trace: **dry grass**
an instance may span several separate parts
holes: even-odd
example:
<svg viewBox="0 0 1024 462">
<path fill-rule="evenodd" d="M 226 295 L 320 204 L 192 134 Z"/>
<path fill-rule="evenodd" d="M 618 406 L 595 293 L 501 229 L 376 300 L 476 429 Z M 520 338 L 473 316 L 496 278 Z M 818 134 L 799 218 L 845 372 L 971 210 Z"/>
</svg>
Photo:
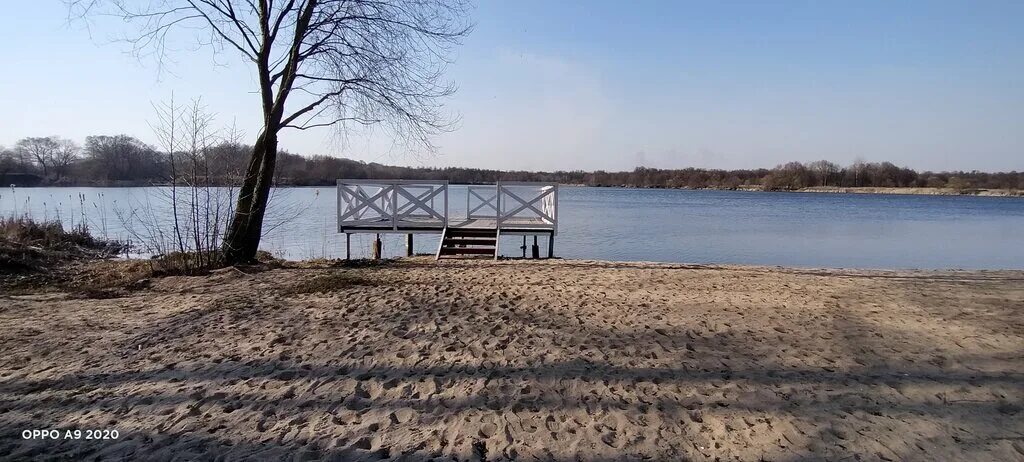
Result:
<svg viewBox="0 0 1024 462">
<path fill-rule="evenodd" d="M 0 217 L 0 239 L 12 243 L 20 244 L 52 250 L 68 250 L 76 247 L 88 249 L 107 249 L 111 247 L 120 248 L 116 243 L 96 239 L 89 232 L 87 227 L 83 226 L 74 227 L 70 230 L 65 230 L 61 222 L 53 220 L 42 222 L 36 221 L 26 217 Z"/>
<path fill-rule="evenodd" d="M 59 221 L 39 222 L 27 217 L 13 218 L 0 218 L 0 288 L 11 294 L 31 293 L 37 291 L 67 291 L 79 298 L 99 299 L 120 297 L 132 290 L 146 286 L 150 278 L 184 275 L 205 275 L 223 266 L 219 252 L 175 252 L 150 259 L 132 260 L 108 260 L 125 249 L 121 243 L 94 238 L 85 226 L 66 230 Z M 256 257 L 257 263 L 246 271 L 256 271 L 280 267 L 282 263 L 267 252 L 260 251 Z"/>
<path fill-rule="evenodd" d="M 187 275 L 207 275 L 214 271 L 225 267 L 220 250 L 205 252 L 174 252 L 164 255 L 160 255 L 149 260 L 151 272 L 151 276 L 156 277 Z M 282 261 L 266 251 L 257 251 L 255 258 L 255 264 L 247 266 L 252 269 L 259 270 L 270 268 L 276 268 L 282 266 Z"/>
<path fill-rule="evenodd" d="M 84 225 L 67 230 L 59 221 L 37 221 L 27 217 L 0 217 L 0 287 L 10 294 L 27 293 L 40 290 L 70 292 L 81 298 L 99 299 L 117 297 L 139 286 L 140 282 L 153 277 L 169 275 L 192 274 L 188 269 L 194 267 L 195 256 L 177 254 L 151 260 L 114 261 L 108 259 L 124 250 L 124 246 L 117 242 L 95 238 Z"/>
<path fill-rule="evenodd" d="M 48 284 L 56 280 L 67 279 L 66 268 L 77 262 L 102 259 L 118 253 L 124 248 L 120 243 L 93 238 L 84 226 L 66 230 L 59 221 L 51 221 L 39 222 L 26 217 L 0 217 L 0 287 L 10 290 L 15 290 L 20 286 L 33 287 Z"/>
</svg>

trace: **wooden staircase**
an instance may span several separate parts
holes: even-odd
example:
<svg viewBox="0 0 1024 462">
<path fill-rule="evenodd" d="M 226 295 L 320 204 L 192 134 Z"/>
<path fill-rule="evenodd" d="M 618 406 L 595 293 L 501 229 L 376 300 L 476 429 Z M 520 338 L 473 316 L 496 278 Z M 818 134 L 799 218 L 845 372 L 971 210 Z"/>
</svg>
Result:
<svg viewBox="0 0 1024 462">
<path fill-rule="evenodd" d="M 439 259 L 443 256 L 476 255 L 483 255 L 496 258 L 498 249 L 497 243 L 499 234 L 497 229 L 467 228 L 445 228 L 441 240 L 436 258 Z"/>
</svg>

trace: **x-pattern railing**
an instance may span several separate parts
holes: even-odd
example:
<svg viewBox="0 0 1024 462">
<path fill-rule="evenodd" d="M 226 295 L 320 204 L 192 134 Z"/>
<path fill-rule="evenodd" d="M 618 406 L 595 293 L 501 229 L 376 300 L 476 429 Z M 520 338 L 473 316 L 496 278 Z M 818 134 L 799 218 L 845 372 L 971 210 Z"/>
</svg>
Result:
<svg viewBox="0 0 1024 462">
<path fill-rule="evenodd" d="M 396 209 L 396 219 L 411 217 L 438 218 L 438 220 L 445 221 L 446 217 L 442 212 L 435 209 L 434 198 L 444 193 L 447 194 L 447 186 L 438 187 L 430 186 L 411 185 L 409 186 L 396 186 L 395 191 L 397 194 L 396 198 L 400 204 Z M 420 189 L 424 190 L 418 194 L 414 195 L 411 191 Z M 415 213 L 418 211 L 424 212 L 419 214 Z M 400 202 L 404 198 L 406 202 Z"/>
<path fill-rule="evenodd" d="M 339 201 L 344 202 L 344 207 L 340 207 L 339 222 L 378 221 L 383 218 L 390 216 L 390 198 L 394 185 L 352 185 L 339 183 L 338 187 Z M 370 211 L 377 213 L 366 218 L 366 213 Z"/>
<path fill-rule="evenodd" d="M 343 231 L 361 226 L 378 231 L 389 228 L 393 231 L 414 228 L 442 229 L 448 225 L 448 181 L 390 180 L 337 180 L 338 230 Z M 474 219 L 494 220 L 497 229 L 527 230 L 532 229 L 557 231 L 558 185 L 553 183 L 513 182 L 499 182 L 493 186 L 472 185 L 467 187 L 467 218 Z"/>
<path fill-rule="evenodd" d="M 467 187 L 467 218 L 471 219 L 476 218 L 497 218 L 498 213 L 497 190 L 495 186 L 485 186 L 471 185 Z M 472 206 L 474 199 L 479 202 L 474 206 Z"/>
<path fill-rule="evenodd" d="M 338 226 L 340 231 L 347 226 L 370 225 L 388 226 L 397 231 L 400 226 L 411 220 L 417 220 L 412 224 L 421 225 L 431 224 L 443 227 L 447 225 L 448 181 L 372 180 L 337 180 L 338 206 Z"/>
<path fill-rule="evenodd" d="M 548 228 L 557 229 L 557 184 L 524 182 L 498 182 L 496 186 L 497 192 L 497 206 L 498 212 L 497 223 L 499 230 L 506 223 L 514 220 L 516 228 Z"/>
</svg>

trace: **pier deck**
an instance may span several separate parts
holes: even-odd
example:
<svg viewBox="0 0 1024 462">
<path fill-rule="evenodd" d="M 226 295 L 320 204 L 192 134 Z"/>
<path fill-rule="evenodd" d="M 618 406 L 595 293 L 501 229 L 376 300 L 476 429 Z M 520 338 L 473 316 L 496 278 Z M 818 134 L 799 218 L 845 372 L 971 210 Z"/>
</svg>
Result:
<svg viewBox="0 0 1024 462">
<path fill-rule="evenodd" d="M 405 234 L 409 233 L 418 234 L 432 234 L 441 233 L 446 226 L 431 220 L 424 220 L 406 219 L 401 222 L 399 229 L 395 230 L 390 219 L 382 219 L 346 226 L 338 232 L 351 233 L 389 233 L 396 232 Z M 546 225 L 543 220 L 536 218 L 515 218 L 502 222 L 502 234 L 548 234 L 554 232 L 553 228 Z M 497 219 L 493 218 L 476 218 L 454 217 L 449 219 L 446 227 L 453 228 L 480 229 L 498 229 Z"/>
<path fill-rule="evenodd" d="M 380 234 L 393 233 L 412 234 L 443 234 L 437 256 L 463 253 L 486 254 L 491 251 L 496 259 L 499 254 L 498 242 L 501 235 L 544 236 L 548 237 L 549 257 L 553 252 L 553 243 L 557 230 L 558 202 L 558 185 L 554 183 L 516 182 L 500 182 L 489 185 L 466 185 L 465 209 L 453 213 L 449 201 L 449 185 L 446 181 L 392 180 L 337 180 L 337 205 L 338 231 L 347 235 L 361 233 Z M 479 242 L 493 242 L 493 247 L 475 248 L 466 245 L 468 235 L 484 239 Z"/>
</svg>

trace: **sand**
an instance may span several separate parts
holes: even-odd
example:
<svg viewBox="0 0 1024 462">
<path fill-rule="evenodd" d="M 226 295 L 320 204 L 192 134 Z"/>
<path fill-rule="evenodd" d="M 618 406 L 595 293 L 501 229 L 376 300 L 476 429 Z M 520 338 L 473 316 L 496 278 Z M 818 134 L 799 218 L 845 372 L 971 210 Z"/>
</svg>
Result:
<svg viewBox="0 0 1024 462">
<path fill-rule="evenodd" d="M 246 274 L 231 269 L 207 276 L 154 279 L 145 289 L 90 294 L 46 293 L 0 297 L 0 459 L 277 460 L 661 460 L 1024 460 L 1024 272 L 899 272 L 691 266 L 571 261 L 514 262 L 442 261 L 418 258 L 378 267 L 344 268 L 310 265 Z M 21 439 L 25 429 L 118 430 L 118 439 Z"/>
</svg>

